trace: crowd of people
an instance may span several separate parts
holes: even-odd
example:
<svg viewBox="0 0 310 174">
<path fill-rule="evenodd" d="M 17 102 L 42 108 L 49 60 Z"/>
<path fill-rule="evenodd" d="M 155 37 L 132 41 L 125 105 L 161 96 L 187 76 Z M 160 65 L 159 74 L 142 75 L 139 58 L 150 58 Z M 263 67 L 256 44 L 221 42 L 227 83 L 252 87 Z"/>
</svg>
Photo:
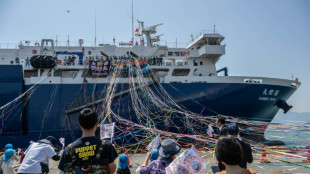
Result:
<svg viewBox="0 0 310 174">
<path fill-rule="evenodd" d="M 78 119 L 78 124 L 82 131 L 82 136 L 58 152 L 56 149 L 61 149 L 55 137 L 50 136 L 37 142 L 32 142 L 21 157 L 20 161 L 20 165 L 13 165 L 15 160 L 19 160 L 15 155 L 15 151 L 12 144 L 6 144 L 4 153 L 0 158 L 1 172 L 5 174 L 13 174 L 18 167 L 18 174 L 31 173 L 37 174 L 42 173 L 49 173 L 49 158 L 56 161 L 60 160 L 58 165 L 59 173 L 77 173 L 75 174 L 89 173 L 112 174 L 116 172 L 118 174 L 131 174 L 129 167 L 128 156 L 123 152 L 120 156 L 111 142 L 105 139 L 101 140 L 98 134 L 98 116 L 96 112 L 88 108 L 81 110 Z M 216 120 L 216 124 L 218 128 L 217 134 L 213 137 L 217 139 L 215 147 L 215 155 L 218 162 L 218 166 L 212 166 L 213 173 L 221 174 L 236 173 L 245 174 L 256 173 L 251 169 L 247 169 L 247 163 L 252 163 L 253 160 L 251 146 L 247 143 L 243 142 L 240 137 L 238 124 L 234 122 L 227 125 L 224 116 L 219 116 Z M 157 149 L 147 153 L 144 162 L 137 168 L 136 172 L 142 174 L 166 174 L 165 168 L 170 165 L 182 149 L 174 139 L 167 138 L 162 140 Z M 118 166 L 115 164 L 118 157 Z"/>
<path fill-rule="evenodd" d="M 142 57 L 136 58 L 129 56 L 111 56 L 107 57 L 101 56 L 86 56 L 86 57 L 82 59 L 76 58 L 77 57 L 73 55 L 71 56 L 65 56 L 62 61 L 56 57 L 54 57 L 54 59 L 57 63 L 58 64 L 69 66 L 82 65 L 87 66 L 89 63 L 89 61 L 115 61 L 122 60 L 129 61 L 133 61 L 136 59 L 140 61 L 144 61 L 146 63 L 150 66 L 162 66 L 163 64 L 163 58 L 161 57 L 154 56 L 146 57 Z M 26 58 L 25 59 L 25 67 L 30 67 L 30 58 L 28 57 Z M 18 57 L 15 58 L 15 63 L 16 65 L 20 65 L 20 58 Z"/>
<path fill-rule="evenodd" d="M 147 57 L 142 57 L 136 58 L 129 56 L 112 56 L 108 57 L 100 56 L 92 56 L 86 57 L 80 60 L 79 58 L 76 62 L 76 58 L 73 54 L 72 56 L 65 56 L 65 59 L 64 57 L 63 62 L 57 62 L 59 63 L 63 64 L 61 65 L 73 66 L 77 64 L 87 66 L 89 63 L 89 61 L 98 61 L 96 62 L 103 61 L 122 61 L 120 60 L 131 62 L 129 61 L 133 62 L 135 60 L 142 61 L 146 63 L 151 66 L 162 66 L 163 64 L 163 59 L 164 58 L 155 56 Z M 77 62 L 79 63 L 76 63 Z"/>
</svg>

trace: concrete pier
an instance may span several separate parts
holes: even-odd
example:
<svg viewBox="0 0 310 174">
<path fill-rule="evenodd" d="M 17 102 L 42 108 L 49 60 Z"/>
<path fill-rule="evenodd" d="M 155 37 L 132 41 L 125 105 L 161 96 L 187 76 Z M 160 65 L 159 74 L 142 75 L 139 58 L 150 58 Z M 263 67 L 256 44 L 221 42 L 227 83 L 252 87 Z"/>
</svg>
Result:
<svg viewBox="0 0 310 174">
<path fill-rule="evenodd" d="M 309 173 L 310 169 L 310 163 L 302 162 L 307 158 L 294 158 L 290 159 L 280 158 L 282 159 L 274 158 L 268 158 L 269 163 L 261 163 L 261 159 L 259 154 L 253 154 L 254 160 L 252 164 L 248 164 L 248 168 L 250 168 L 254 170 L 258 173 Z M 138 167 L 138 166 L 142 164 L 145 158 L 145 154 L 129 154 L 130 158 L 130 163 L 132 166 L 132 168 L 130 168 L 132 174 L 135 174 Z M 211 166 L 215 166 L 216 164 L 216 160 L 213 152 L 207 152 L 201 151 L 201 155 L 203 159 L 204 159 L 207 166 L 207 169 L 205 173 L 212 173 L 211 168 Z M 56 162 L 52 160 L 50 160 L 50 174 L 57 174 L 59 173 L 58 166 L 58 162 Z"/>
</svg>

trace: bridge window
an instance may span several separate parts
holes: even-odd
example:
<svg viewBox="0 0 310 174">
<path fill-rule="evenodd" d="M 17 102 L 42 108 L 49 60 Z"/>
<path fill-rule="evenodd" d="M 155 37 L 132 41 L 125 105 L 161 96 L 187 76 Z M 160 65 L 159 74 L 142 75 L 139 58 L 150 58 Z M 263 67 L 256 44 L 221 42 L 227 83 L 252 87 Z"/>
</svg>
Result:
<svg viewBox="0 0 310 174">
<path fill-rule="evenodd" d="M 173 52 L 168 52 L 168 56 L 173 56 Z"/>
<path fill-rule="evenodd" d="M 190 69 L 174 69 L 172 73 L 172 76 L 188 76 L 188 75 L 190 71 Z"/>
<path fill-rule="evenodd" d="M 25 70 L 24 72 L 24 76 L 25 78 L 36 77 L 38 76 L 38 70 Z"/>
<path fill-rule="evenodd" d="M 174 52 L 175 57 L 176 56 L 180 56 L 180 52 Z"/>
<path fill-rule="evenodd" d="M 88 51 L 88 55 L 91 55 L 91 51 Z"/>
</svg>

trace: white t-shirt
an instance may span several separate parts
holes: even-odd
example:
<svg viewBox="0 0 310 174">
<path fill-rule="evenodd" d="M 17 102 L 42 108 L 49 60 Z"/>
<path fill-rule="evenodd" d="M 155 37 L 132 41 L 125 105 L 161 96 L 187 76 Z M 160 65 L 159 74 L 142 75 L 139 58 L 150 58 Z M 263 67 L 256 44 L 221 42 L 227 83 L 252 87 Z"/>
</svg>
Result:
<svg viewBox="0 0 310 174">
<path fill-rule="evenodd" d="M 15 172 L 14 173 L 13 162 L 14 162 L 13 159 L 9 159 L 7 162 L 3 162 L 2 166 L 1 166 L 3 174 L 14 174 Z"/>
<path fill-rule="evenodd" d="M 50 158 L 57 154 L 56 153 L 52 147 L 51 146 L 51 145 L 43 143 L 32 143 L 29 148 L 25 151 L 25 156 L 22 163 L 19 168 L 18 173 L 41 173 L 41 167 L 40 162 L 48 161 L 48 158 Z"/>
</svg>

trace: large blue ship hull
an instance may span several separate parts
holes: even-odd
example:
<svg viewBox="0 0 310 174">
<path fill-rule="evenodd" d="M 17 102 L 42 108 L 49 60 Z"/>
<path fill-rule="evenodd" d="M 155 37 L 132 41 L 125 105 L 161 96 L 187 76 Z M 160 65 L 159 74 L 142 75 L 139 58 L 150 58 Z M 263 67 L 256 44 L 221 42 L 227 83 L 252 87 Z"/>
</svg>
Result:
<svg viewBox="0 0 310 174">
<path fill-rule="evenodd" d="M 67 142 L 71 142 L 76 138 L 82 135 L 77 123 L 77 119 L 78 111 L 66 115 L 66 106 L 73 103 L 78 97 L 85 96 L 92 96 L 92 94 L 97 93 L 106 89 L 107 84 L 39 84 L 28 100 L 24 99 L 19 105 L 14 107 L 11 104 L 6 110 L 14 109 L 1 117 L 1 136 L 0 147 L 2 147 L 7 143 L 11 143 L 18 147 L 27 147 L 30 141 L 34 141 L 44 138 L 49 135 L 55 136 L 56 138 L 65 137 Z M 208 116 L 220 114 L 239 117 L 246 117 L 249 119 L 256 119 L 260 120 L 271 121 L 279 109 L 274 104 L 276 99 L 280 99 L 287 100 L 293 93 L 297 89 L 285 86 L 230 83 L 171 83 L 173 84 L 161 83 L 164 90 L 175 100 L 177 104 L 193 112 Z M 14 82 L 1 79 L 0 105 L 1 106 L 12 100 L 31 87 L 33 85 L 24 85 L 22 80 L 16 78 Z M 130 96 L 127 94 L 113 100 L 112 110 L 118 102 L 124 104 L 119 109 L 115 109 L 116 113 L 125 118 L 135 122 L 137 121 L 133 114 L 133 110 L 130 106 Z M 275 97 L 273 94 L 273 100 L 259 100 L 264 96 L 262 92 L 271 89 L 275 91 L 280 91 Z M 120 84 L 118 90 L 123 90 L 128 89 L 128 84 Z M 149 87 L 152 89 L 158 88 L 158 83 Z M 14 71 L 20 71 L 19 67 Z"/>
</svg>

